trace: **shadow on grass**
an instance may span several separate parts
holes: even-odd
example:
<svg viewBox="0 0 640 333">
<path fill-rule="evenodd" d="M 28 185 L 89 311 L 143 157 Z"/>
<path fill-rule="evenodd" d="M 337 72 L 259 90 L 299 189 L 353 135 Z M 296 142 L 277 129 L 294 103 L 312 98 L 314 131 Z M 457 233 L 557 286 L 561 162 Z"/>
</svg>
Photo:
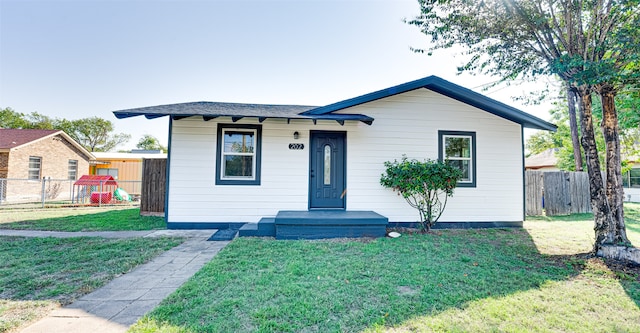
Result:
<svg viewBox="0 0 640 333">
<path fill-rule="evenodd" d="M 295 332 L 300 331 L 335 331 L 390 330 L 420 318 L 432 319 L 451 312 L 455 318 L 471 318 L 471 325 L 456 327 L 429 327 L 425 330 L 500 330 L 500 326 L 474 326 L 474 323 L 511 322 L 515 323 L 526 322 L 532 311 L 552 313 L 555 309 L 542 310 L 546 298 L 558 298 L 558 307 L 569 305 L 567 299 L 585 291 L 570 287 L 581 281 L 588 259 L 572 256 L 551 256 L 540 254 L 528 233 L 524 229 L 447 230 L 427 235 L 404 235 L 397 239 L 381 239 L 365 241 L 280 241 L 245 238 L 235 240 L 191 280 L 134 327 L 133 332 L 178 328 L 188 332 L 232 331 L 236 332 L 265 331 Z M 505 329 L 527 330 L 527 326 L 505 327 Z M 580 323 L 584 318 L 577 314 L 575 322 Z M 551 324 L 542 330 L 559 329 Z M 465 311 L 477 308 L 472 314 Z M 560 330 L 571 330 L 560 325 Z M 638 302 L 637 294 L 631 298 Z"/>
<path fill-rule="evenodd" d="M 640 221 L 628 219 L 628 217 L 625 222 L 625 224 L 627 231 L 631 231 L 640 234 Z"/>
<path fill-rule="evenodd" d="M 620 284 L 624 289 L 626 293 L 635 303 L 638 308 L 640 308 L 640 265 L 636 265 L 625 262 L 607 259 L 599 259 L 598 260 L 610 270 L 617 280 L 619 280 Z"/>
<path fill-rule="evenodd" d="M 56 217 L 33 219 L 33 215 L 38 215 L 37 210 L 32 216 L 26 216 L 24 221 L 5 223 L 0 223 L 0 229 L 33 230 L 64 231 L 113 231 L 136 230 L 166 229 L 166 224 L 163 217 L 145 216 L 140 216 L 140 212 L 139 208 L 133 208 L 129 209 L 116 209 L 98 212 L 99 213 L 85 213 L 90 209 L 66 209 L 67 215 Z M 21 214 L 21 212 L 16 212 L 16 214 Z"/>
</svg>

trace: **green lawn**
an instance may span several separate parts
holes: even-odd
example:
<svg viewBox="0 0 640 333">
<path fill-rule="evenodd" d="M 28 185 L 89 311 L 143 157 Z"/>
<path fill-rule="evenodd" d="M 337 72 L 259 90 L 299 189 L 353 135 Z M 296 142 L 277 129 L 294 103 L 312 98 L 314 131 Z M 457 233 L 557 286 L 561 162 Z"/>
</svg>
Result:
<svg viewBox="0 0 640 333">
<path fill-rule="evenodd" d="M 17 229 L 63 231 L 106 231 L 166 229 L 166 224 L 163 217 L 139 216 L 139 208 L 130 208 L 124 209 L 117 207 L 83 207 L 81 208 L 67 208 L 20 210 L 0 210 L 0 229 Z"/>
<path fill-rule="evenodd" d="M 640 270 L 593 258 L 586 254 L 591 248 L 593 221 L 581 215 L 575 223 L 572 218 L 554 219 L 538 218 L 526 223 L 524 229 L 447 230 L 427 235 L 404 235 L 397 239 L 306 241 L 276 241 L 271 239 L 249 238 L 236 239 L 187 283 L 132 328 L 131 332 L 413 332 L 448 331 L 461 332 L 528 331 L 591 332 L 640 332 Z M 627 205 L 628 234 L 635 244 L 640 244 L 639 205 Z"/>
<path fill-rule="evenodd" d="M 182 239 L 170 238 L 108 239 L 98 238 L 72 238 L 66 239 L 42 238 L 0 237 L 0 332 L 5 332 L 45 315 L 53 308 L 70 303 L 75 299 L 105 284 L 114 278 L 127 272 L 136 266 L 181 243 Z"/>
</svg>

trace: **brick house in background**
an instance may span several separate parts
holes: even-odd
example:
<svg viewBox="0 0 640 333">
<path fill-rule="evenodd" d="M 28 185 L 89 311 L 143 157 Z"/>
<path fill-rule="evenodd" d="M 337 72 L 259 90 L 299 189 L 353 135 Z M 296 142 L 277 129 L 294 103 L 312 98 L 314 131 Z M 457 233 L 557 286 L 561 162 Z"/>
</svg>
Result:
<svg viewBox="0 0 640 333">
<path fill-rule="evenodd" d="M 59 130 L 17 129 L 0 129 L 0 201 L 10 202 L 40 200 L 42 190 L 41 178 L 48 178 L 52 180 L 45 189 L 50 199 L 70 199 L 71 182 L 89 171 L 89 161 L 94 159 L 93 155 L 64 132 Z"/>
</svg>

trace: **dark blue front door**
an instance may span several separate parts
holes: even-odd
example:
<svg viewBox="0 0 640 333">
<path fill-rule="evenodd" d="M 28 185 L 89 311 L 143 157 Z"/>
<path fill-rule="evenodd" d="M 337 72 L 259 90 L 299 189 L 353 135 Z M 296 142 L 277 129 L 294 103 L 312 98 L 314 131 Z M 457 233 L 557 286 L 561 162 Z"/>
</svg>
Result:
<svg viewBox="0 0 640 333">
<path fill-rule="evenodd" d="M 346 159 L 345 142 L 346 132 L 339 132 L 312 131 L 310 140 L 310 198 L 309 207 L 312 209 L 321 209 L 325 208 L 344 209 L 346 200 L 346 186 L 345 175 Z"/>
</svg>

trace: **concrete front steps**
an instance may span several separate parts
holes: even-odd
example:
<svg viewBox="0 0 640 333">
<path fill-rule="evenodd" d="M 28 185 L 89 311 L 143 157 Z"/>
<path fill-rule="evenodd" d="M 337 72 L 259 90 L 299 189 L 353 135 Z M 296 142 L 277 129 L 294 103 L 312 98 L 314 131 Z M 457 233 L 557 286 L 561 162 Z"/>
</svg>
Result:
<svg viewBox="0 0 640 333">
<path fill-rule="evenodd" d="M 275 217 L 263 218 L 257 223 L 249 223 L 240 228 L 238 236 L 266 236 L 278 239 L 316 239 L 348 237 L 352 238 L 363 237 L 385 237 L 388 218 L 372 211 L 319 210 L 310 211 L 280 211 Z"/>
<path fill-rule="evenodd" d="M 242 226 L 239 230 L 238 237 L 275 237 L 275 218 L 271 217 L 266 217 L 261 219 L 258 223 L 247 223 Z"/>
</svg>

